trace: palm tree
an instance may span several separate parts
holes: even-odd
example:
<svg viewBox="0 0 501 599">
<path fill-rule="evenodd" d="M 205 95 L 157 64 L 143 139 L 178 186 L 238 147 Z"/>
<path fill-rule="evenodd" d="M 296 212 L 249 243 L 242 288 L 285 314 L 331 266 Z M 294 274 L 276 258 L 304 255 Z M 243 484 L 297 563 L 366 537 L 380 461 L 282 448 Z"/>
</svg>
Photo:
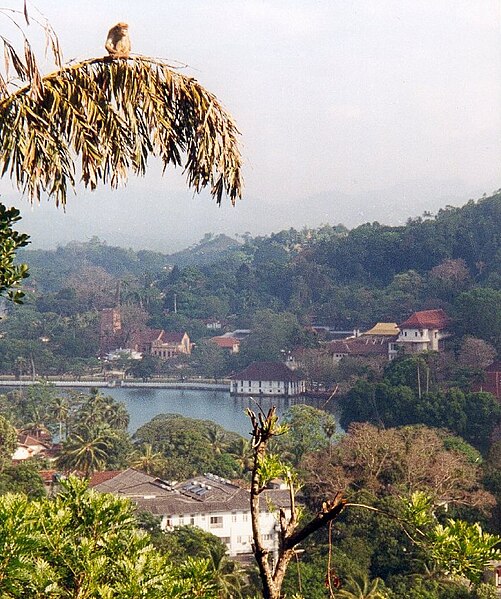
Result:
<svg viewBox="0 0 501 599">
<path fill-rule="evenodd" d="M 64 426 L 64 438 L 67 436 L 68 420 L 70 408 L 69 402 L 67 397 L 63 396 L 59 396 L 54 398 L 50 407 L 51 414 L 56 418 L 59 428 L 59 442 L 63 442 L 63 424 Z"/>
<path fill-rule="evenodd" d="M 252 449 L 250 441 L 244 438 L 240 438 L 235 442 L 234 442 L 228 450 L 231 456 L 239 466 L 243 473 L 250 471 L 252 467 Z"/>
<path fill-rule="evenodd" d="M 387 599 L 388 596 L 382 587 L 383 581 L 379 578 L 371 580 L 365 575 L 364 576 L 349 578 L 347 582 L 346 587 L 335 592 L 335 597 L 347 599 Z"/>
<path fill-rule="evenodd" d="M 213 544 L 208 549 L 209 566 L 218 589 L 218 597 L 221 599 L 236 599 L 242 596 L 242 589 L 244 588 L 246 579 L 244 572 L 235 561 L 228 559 L 226 547 L 222 544 L 218 545 Z"/>
<path fill-rule="evenodd" d="M 209 426 L 206 432 L 206 436 L 211 445 L 213 450 L 216 455 L 220 455 L 227 447 L 227 440 L 225 432 L 222 428 L 215 424 L 210 426 Z"/>
<path fill-rule="evenodd" d="M 24 40 L 23 54 L 18 54 L 12 45 L 4 40 L 5 54 L 11 71 L 17 75 L 15 80 L 0 76 L 0 172 L 8 174 L 32 200 L 39 200 L 43 192 L 54 198 L 57 204 L 66 204 L 67 189 L 75 184 L 75 158 L 79 157 L 82 182 L 93 190 L 100 181 L 115 187 L 127 180 L 127 173 L 145 174 L 149 155 L 159 156 L 164 165 L 184 166 L 188 185 L 198 192 L 208 186 L 219 204 L 225 192 L 233 203 L 242 194 L 241 158 L 237 143 L 238 131 L 234 121 L 215 96 L 203 88 L 195 79 L 175 71 L 164 61 L 137 55 L 128 59 L 95 58 L 64 66 L 57 37 L 47 24 L 45 30 L 57 67 L 56 72 L 43 76 L 40 72 L 28 41 Z"/>
<path fill-rule="evenodd" d="M 86 428 L 81 430 L 77 433 L 72 433 L 63 445 L 61 453 L 57 460 L 57 466 L 67 472 L 78 471 L 82 472 L 85 477 L 89 477 L 94 472 L 104 469 L 106 465 L 107 456 L 113 440 L 113 434 L 111 430 Z"/>
<path fill-rule="evenodd" d="M 165 458 L 160 452 L 154 452 L 151 444 L 145 444 L 141 449 L 134 451 L 130 458 L 129 465 L 150 475 L 153 474 L 160 475 L 165 466 Z"/>
<path fill-rule="evenodd" d="M 136 175 L 146 173 L 148 156 L 159 156 L 165 169 L 168 165 L 183 166 L 188 186 L 199 192 L 207 186 L 219 205 L 226 193 L 233 204 L 242 193 L 241 157 L 237 141 L 239 133 L 233 119 L 216 98 L 193 78 L 175 71 L 166 61 L 140 56 L 116 59 L 108 57 L 64 65 L 57 36 L 48 23 L 42 25 L 57 69 L 46 76 L 41 73 L 30 44 L 18 20 L 25 19 L 26 24 L 37 23 L 36 19 L 29 20 L 25 2 L 24 13 L 0 8 L 0 14 L 14 22 L 23 37 L 21 54 L 3 37 L 6 72 L 0 75 L 0 176 L 7 174 L 30 199 L 39 201 L 43 194 L 55 199 L 56 205 L 65 205 L 68 189 L 75 186 L 77 157 L 79 161 L 78 170 L 85 186 L 95 189 L 100 182 L 115 187 L 126 181 L 129 170 Z M 29 237 L 12 229 L 11 225 L 20 219 L 19 211 L 0 205 L 0 213 L 5 226 L 0 231 L 0 294 L 6 292 L 13 301 L 21 301 L 23 293 L 14 289 L 27 275 L 27 265 L 14 263 L 15 250 L 27 244 Z"/>
</svg>

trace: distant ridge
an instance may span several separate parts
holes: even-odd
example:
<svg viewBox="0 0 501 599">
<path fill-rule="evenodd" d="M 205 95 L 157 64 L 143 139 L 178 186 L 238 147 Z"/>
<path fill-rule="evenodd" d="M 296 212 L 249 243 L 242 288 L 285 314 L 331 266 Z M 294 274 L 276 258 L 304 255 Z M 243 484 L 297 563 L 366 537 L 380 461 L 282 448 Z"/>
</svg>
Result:
<svg viewBox="0 0 501 599">
<path fill-rule="evenodd" d="M 181 267 L 197 265 L 206 265 L 221 261 L 241 245 L 239 242 L 224 234 L 214 235 L 207 233 L 202 240 L 188 248 L 175 253 L 171 254 L 166 257 L 167 263 Z"/>
</svg>

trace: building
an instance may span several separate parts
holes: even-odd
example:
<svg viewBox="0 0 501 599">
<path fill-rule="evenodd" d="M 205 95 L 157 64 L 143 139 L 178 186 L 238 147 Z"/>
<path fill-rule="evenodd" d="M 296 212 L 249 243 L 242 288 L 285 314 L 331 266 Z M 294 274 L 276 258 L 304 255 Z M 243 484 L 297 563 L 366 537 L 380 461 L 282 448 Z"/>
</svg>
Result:
<svg viewBox="0 0 501 599">
<path fill-rule="evenodd" d="M 120 308 L 104 308 L 100 314 L 100 345 L 99 354 L 103 356 L 118 347 L 121 341 L 122 331 Z"/>
<path fill-rule="evenodd" d="M 236 338 L 232 337 L 220 336 L 215 337 L 211 337 L 210 341 L 216 344 L 220 348 L 229 353 L 232 354 L 238 353 L 240 348 L 240 340 Z"/>
<path fill-rule="evenodd" d="M 447 330 L 450 320 L 442 309 L 415 312 L 405 321 L 399 325 L 400 331 L 396 344 L 405 353 L 417 353 L 425 351 L 440 351 L 443 346 L 443 340 L 451 335 Z"/>
<path fill-rule="evenodd" d="M 249 491 L 222 478 L 209 473 L 178 483 L 172 484 L 131 468 L 119 473 L 96 473 L 89 483 L 98 492 L 106 492 L 133 500 L 140 509 L 151 513 L 161 519 L 161 529 L 168 530 L 178 526 L 193 525 L 213 534 L 226 544 L 230 557 L 251 554 L 252 530 Z M 290 499 L 288 490 L 273 484 L 274 488 L 265 490 L 261 496 L 260 511 L 260 523 L 264 544 L 269 551 L 276 551 L 278 547 L 278 538 L 276 514 L 268 507 L 273 504 L 273 510 L 281 508 L 290 516 Z"/>
<path fill-rule="evenodd" d="M 359 338 L 354 339 L 336 340 L 327 343 L 325 346 L 334 364 L 339 363 L 341 359 L 348 356 L 366 358 L 379 356 L 385 359 L 389 359 L 389 342 L 386 340 L 379 340 L 368 338 Z"/>
<path fill-rule="evenodd" d="M 500 360 L 494 362 L 486 368 L 484 370 L 484 380 L 480 383 L 475 384 L 473 387 L 473 391 L 484 391 L 493 394 L 497 399 L 501 401 L 501 362 Z"/>
<path fill-rule="evenodd" d="M 181 354 L 191 354 L 192 345 L 189 337 L 186 332 L 171 332 L 158 329 L 145 329 L 135 334 L 131 343 L 131 349 L 138 352 L 155 356 L 161 359 L 169 359 Z"/>
<path fill-rule="evenodd" d="M 254 362 L 244 370 L 236 374 L 231 376 L 230 391 L 230 395 L 256 396 L 263 395 L 270 396 L 293 397 L 298 396 L 305 391 L 305 381 L 300 378 L 296 373 L 280 362 Z"/>
<path fill-rule="evenodd" d="M 399 326 L 395 323 L 378 322 L 376 325 L 361 335 L 361 339 L 369 339 L 376 343 L 383 343 L 387 345 L 388 353 L 388 360 L 391 361 L 398 355 L 398 350 L 397 341 L 400 331 Z"/>
<path fill-rule="evenodd" d="M 46 456 L 51 446 L 51 444 L 24 433 L 18 433 L 17 446 L 11 459 L 15 462 L 20 462 L 37 456 L 42 457 Z"/>
</svg>

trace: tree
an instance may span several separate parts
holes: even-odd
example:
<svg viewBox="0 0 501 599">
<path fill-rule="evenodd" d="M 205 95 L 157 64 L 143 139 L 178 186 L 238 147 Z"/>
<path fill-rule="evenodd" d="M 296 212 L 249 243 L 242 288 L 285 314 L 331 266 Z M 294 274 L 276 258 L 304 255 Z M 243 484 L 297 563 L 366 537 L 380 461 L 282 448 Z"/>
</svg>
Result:
<svg viewBox="0 0 501 599">
<path fill-rule="evenodd" d="M 10 461 L 11 457 L 15 450 L 17 445 L 17 436 L 16 431 L 12 425 L 4 416 L 0 416 L 0 470 L 2 470 L 5 464 Z"/>
<path fill-rule="evenodd" d="M 64 443 L 60 454 L 57 460 L 58 467 L 62 468 L 66 472 L 78 471 L 83 473 L 85 477 L 90 476 L 93 472 L 104 469 L 110 448 L 113 442 L 113 434 L 111 430 L 84 428 L 80 428 L 80 433 L 72 433 Z"/>
<path fill-rule="evenodd" d="M 497 352 L 494 347 L 482 339 L 478 339 L 471 336 L 467 336 L 462 340 L 458 357 L 458 361 L 461 366 L 472 369 L 483 370 L 489 366 L 495 360 Z"/>
<path fill-rule="evenodd" d="M 50 25 L 43 26 L 57 69 L 49 75 L 42 75 L 28 39 L 23 35 L 24 54 L 20 55 L 9 41 L 3 38 L 8 73 L 0 76 L 0 171 L 9 175 L 31 200 L 40 200 L 43 193 L 54 199 L 57 205 L 66 203 L 68 187 L 75 186 L 76 156 L 81 159 L 79 170 L 85 186 L 95 189 L 100 182 L 116 187 L 126 179 L 129 170 L 136 174 L 145 174 L 148 155 L 159 156 L 164 165 L 183 165 L 189 186 L 198 192 L 207 186 L 219 204 L 225 192 L 233 202 L 242 194 L 241 158 L 237 143 L 238 131 L 232 118 L 223 108 L 215 96 L 206 90 L 194 79 L 174 71 L 165 62 L 140 56 L 127 59 L 97 58 L 64 66 L 57 38 Z M 0 259 L 0 292 L 6 291 L 26 275 L 26 266 L 13 267 L 13 257 L 16 249 L 26 244 L 28 238 L 12 230 L 11 225 L 19 216 L 18 211 L 8 211 L 2 207 L 4 220 Z M 10 11 L 9 18 L 24 14 Z M 21 298 L 14 292 L 11 297 L 16 300 Z M 31 23 L 25 9 L 26 24 Z M 9 67 L 15 76 L 9 79 Z"/>
<path fill-rule="evenodd" d="M 493 345 L 497 351 L 501 351 L 501 290 L 497 290 L 485 287 L 461 293 L 456 299 L 454 306 L 454 316 L 456 317 L 455 330 L 460 336 L 468 334 L 482 339 Z"/>
<path fill-rule="evenodd" d="M 274 450 L 297 467 L 305 454 L 329 447 L 336 428 L 335 420 L 330 414 L 322 410 L 303 404 L 290 407 L 283 416 L 282 422 L 288 429 L 288 434 L 277 437 L 273 445 Z"/>
<path fill-rule="evenodd" d="M 161 475 L 165 468 L 165 457 L 159 452 L 154 452 L 151 444 L 146 444 L 139 450 L 135 450 L 131 456 L 129 461 L 129 465 L 134 468 L 141 470 L 151 475 L 152 474 Z"/>
<path fill-rule="evenodd" d="M 333 449 L 330 455 L 324 450 L 306 456 L 303 465 L 310 474 L 307 480 L 306 490 L 314 505 L 323 497 L 341 488 L 354 492 L 362 491 L 381 497 L 388 495 L 408 495 L 415 491 L 423 490 L 436 501 L 460 506 L 469 505 L 487 511 L 493 506 L 494 498 L 481 487 L 480 480 L 482 474 L 480 454 L 461 440 L 447 432 L 420 426 L 408 426 L 399 428 L 379 429 L 367 423 L 357 423 L 350 426 L 349 431 Z"/>
<path fill-rule="evenodd" d="M 340 590 L 336 591 L 334 596 L 340 599 L 387 599 L 388 595 L 383 588 L 381 579 L 377 578 L 371 581 L 366 577 L 350 578 L 346 587 Z"/>
<path fill-rule="evenodd" d="M 0 296 L 6 296 L 18 304 L 24 296 L 23 292 L 14 288 L 21 284 L 24 278 L 28 277 L 28 268 L 26 264 L 15 264 L 16 250 L 27 245 L 29 239 L 28 235 L 17 232 L 11 226 L 20 220 L 20 211 L 14 208 L 7 209 L 3 204 L 0 204 Z"/>
<path fill-rule="evenodd" d="M 208 560 L 188 558 L 178 565 L 172 564 L 167 557 L 153 547 L 148 536 L 137 528 L 133 505 L 125 499 L 89 491 L 85 482 L 73 477 L 61 482 L 59 494 L 53 499 L 44 498 L 37 501 L 29 501 L 25 496 L 9 494 L 0 497 L 0 554 L 2 558 L 0 565 L 0 596 L 15 599 L 36 599 L 49 596 L 54 598 L 75 597 L 86 599 L 93 597 L 109 597 L 143 599 L 186 599 L 193 596 L 202 599 L 217 599 L 218 585 Z"/>
<path fill-rule="evenodd" d="M 417 528 L 416 542 L 422 546 L 425 550 L 426 559 L 439 571 L 451 578 L 464 578 L 473 583 L 479 583 L 488 564 L 501 558 L 501 537 L 485 532 L 478 523 L 471 524 L 464 521 L 448 518 L 445 524 L 441 524 L 435 512 L 435 506 L 432 500 L 423 492 L 414 492 L 407 503 L 406 519 Z"/>
<path fill-rule="evenodd" d="M 287 433 L 286 427 L 279 425 L 275 407 L 271 407 L 267 414 L 261 413 L 257 416 L 252 410 L 247 410 L 252 426 L 253 466 L 251 476 L 250 504 L 253 535 L 253 552 L 256 559 L 263 588 L 263 599 L 280 599 L 281 589 L 288 566 L 295 553 L 297 545 L 325 525 L 337 518 L 344 509 L 346 502 L 341 492 L 337 492 L 331 499 L 322 502 L 322 507 L 313 518 L 300 526 L 298 508 L 295 501 L 295 493 L 297 489 L 297 482 L 292 470 L 273 455 L 268 452 L 269 443 L 275 436 Z M 290 501 L 290 515 L 287 515 L 284 509 L 280 509 L 278 514 L 279 536 L 279 544 L 278 555 L 272 556 L 264 546 L 259 523 L 260 513 L 260 497 L 269 481 L 278 476 L 284 477 L 288 485 Z"/>
</svg>

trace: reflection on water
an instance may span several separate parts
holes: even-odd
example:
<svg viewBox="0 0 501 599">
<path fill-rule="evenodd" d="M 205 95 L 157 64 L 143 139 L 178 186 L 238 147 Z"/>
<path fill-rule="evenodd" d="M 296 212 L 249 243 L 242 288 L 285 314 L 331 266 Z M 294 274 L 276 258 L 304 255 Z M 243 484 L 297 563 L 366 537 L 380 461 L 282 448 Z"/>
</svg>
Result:
<svg viewBox="0 0 501 599">
<path fill-rule="evenodd" d="M 214 421 L 226 429 L 247 436 L 250 432 L 250 422 L 244 411 L 249 407 L 255 411 L 258 411 L 258 404 L 254 399 L 230 396 L 228 392 L 222 391 L 161 389 L 151 388 L 138 389 L 128 388 L 108 388 L 100 390 L 104 395 L 108 395 L 125 404 L 130 416 L 130 422 L 129 429 L 131 433 L 150 420 L 158 414 L 175 413 L 188 417 Z M 275 404 L 279 416 L 292 405 L 306 403 L 315 407 L 321 407 L 324 402 L 316 400 L 272 398 L 259 399 L 259 404 L 265 412 Z M 335 404 L 326 407 L 336 415 Z"/>
</svg>

